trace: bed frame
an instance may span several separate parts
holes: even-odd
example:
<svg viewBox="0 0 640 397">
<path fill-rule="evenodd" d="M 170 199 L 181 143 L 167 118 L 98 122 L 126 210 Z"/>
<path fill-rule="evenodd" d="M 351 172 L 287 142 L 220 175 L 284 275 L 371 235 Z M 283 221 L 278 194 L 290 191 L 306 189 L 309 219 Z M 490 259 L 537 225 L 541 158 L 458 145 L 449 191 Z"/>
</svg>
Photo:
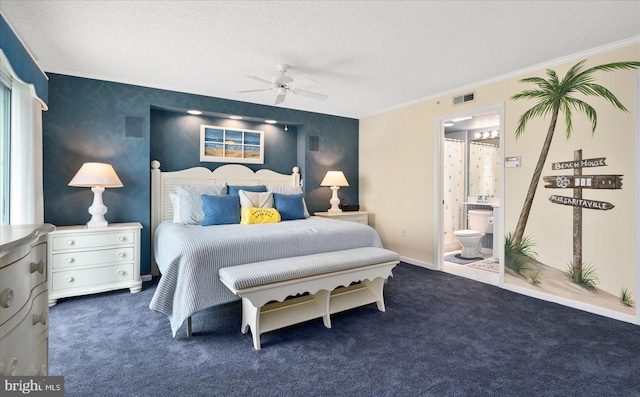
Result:
<svg viewBox="0 0 640 397">
<path fill-rule="evenodd" d="M 170 172 L 161 172 L 159 161 L 155 160 L 151 162 L 151 259 L 151 275 L 159 275 L 154 253 L 155 230 L 162 221 L 173 218 L 173 211 L 169 194 L 175 192 L 174 187 L 180 185 L 204 185 L 222 183 L 230 185 L 273 185 L 302 186 L 298 167 L 293 167 L 292 174 L 282 174 L 266 169 L 261 169 L 255 172 L 245 166 L 237 164 L 230 164 L 221 166 L 212 171 L 203 167 L 195 167 L 183 170 Z"/>
</svg>

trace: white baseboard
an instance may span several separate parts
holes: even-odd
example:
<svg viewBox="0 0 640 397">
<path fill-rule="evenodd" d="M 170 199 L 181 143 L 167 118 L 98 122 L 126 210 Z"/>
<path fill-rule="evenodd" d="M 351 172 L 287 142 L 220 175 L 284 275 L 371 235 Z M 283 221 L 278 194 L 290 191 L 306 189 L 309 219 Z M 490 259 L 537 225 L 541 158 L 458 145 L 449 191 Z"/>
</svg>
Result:
<svg viewBox="0 0 640 397">
<path fill-rule="evenodd" d="M 401 256 L 400 259 L 403 262 L 413 265 L 425 268 L 432 270 L 437 270 L 437 268 L 435 265 L 415 259 Z"/>
<path fill-rule="evenodd" d="M 505 283 L 503 283 L 502 288 L 513 292 L 550 302 L 595 314 L 630 323 L 640 325 L 635 316 L 622 313 L 616 311 L 577 301 L 538 291 L 531 290 L 526 288 Z"/>
<path fill-rule="evenodd" d="M 152 279 L 152 275 L 150 274 L 146 274 L 148 275 L 141 275 L 141 280 L 144 282 L 153 280 Z"/>
</svg>

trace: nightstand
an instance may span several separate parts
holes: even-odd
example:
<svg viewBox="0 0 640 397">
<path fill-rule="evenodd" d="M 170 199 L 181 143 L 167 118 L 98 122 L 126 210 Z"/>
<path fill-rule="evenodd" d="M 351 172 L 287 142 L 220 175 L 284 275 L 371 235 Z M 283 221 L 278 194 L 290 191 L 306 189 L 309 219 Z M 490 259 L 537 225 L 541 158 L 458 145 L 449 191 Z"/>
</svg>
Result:
<svg viewBox="0 0 640 397">
<path fill-rule="evenodd" d="M 314 215 L 317 216 L 341 220 L 355 222 L 363 224 L 368 225 L 368 213 L 363 211 L 345 211 L 341 212 L 315 212 Z"/>
<path fill-rule="evenodd" d="M 142 283 L 140 275 L 140 231 L 143 225 L 136 223 L 109 224 L 107 227 L 89 228 L 85 225 L 59 227 L 54 231 L 48 234 L 49 306 L 54 306 L 59 298 L 90 294 L 125 288 L 129 288 L 131 293 L 138 293 L 141 289 Z"/>
</svg>

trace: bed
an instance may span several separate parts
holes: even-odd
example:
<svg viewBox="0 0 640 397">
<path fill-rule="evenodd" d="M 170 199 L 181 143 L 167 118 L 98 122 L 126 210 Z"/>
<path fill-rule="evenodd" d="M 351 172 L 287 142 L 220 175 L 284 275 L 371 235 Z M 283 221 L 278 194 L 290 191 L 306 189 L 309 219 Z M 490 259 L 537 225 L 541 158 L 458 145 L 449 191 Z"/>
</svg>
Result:
<svg viewBox="0 0 640 397">
<path fill-rule="evenodd" d="M 231 302 L 239 299 L 220 282 L 218 272 L 219 268 L 276 259 L 363 247 L 382 247 L 379 237 L 373 228 L 362 224 L 312 216 L 275 223 L 255 224 L 225 224 L 210 226 L 174 222 L 174 204 L 170 196 L 181 186 L 201 186 L 225 184 L 229 186 L 267 186 L 270 191 L 301 191 L 300 176 L 297 166 L 290 175 L 262 169 L 255 172 L 244 166 L 236 164 L 224 165 L 212 171 L 206 168 L 198 167 L 172 172 L 161 172 L 159 162 L 153 161 L 151 173 L 151 189 L 152 273 L 162 275 L 149 307 L 164 314 L 169 318 L 174 337 L 185 320 L 202 309 Z"/>
</svg>

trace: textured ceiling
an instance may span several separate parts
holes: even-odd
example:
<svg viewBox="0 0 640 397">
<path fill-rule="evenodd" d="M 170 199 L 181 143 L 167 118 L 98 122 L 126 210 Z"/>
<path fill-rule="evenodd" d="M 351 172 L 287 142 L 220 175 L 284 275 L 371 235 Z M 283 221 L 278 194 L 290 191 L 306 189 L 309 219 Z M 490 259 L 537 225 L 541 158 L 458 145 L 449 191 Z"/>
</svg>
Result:
<svg viewBox="0 0 640 397">
<path fill-rule="evenodd" d="M 317 84 L 307 89 L 329 95 L 328 101 L 318 101 L 297 95 L 288 95 L 284 106 L 296 109 L 359 118 L 450 90 L 612 43 L 640 36 L 640 1 L 296 1 L 24 1 L 0 0 L 0 10 L 45 71 L 114 81 L 270 105 L 274 103 L 276 93 L 272 91 L 240 94 L 236 91 L 264 88 L 260 83 L 245 77 L 250 74 L 269 80 L 276 72 L 276 64 L 285 63 L 294 67 L 288 74 L 295 79 L 305 77 L 316 80 Z"/>
</svg>

